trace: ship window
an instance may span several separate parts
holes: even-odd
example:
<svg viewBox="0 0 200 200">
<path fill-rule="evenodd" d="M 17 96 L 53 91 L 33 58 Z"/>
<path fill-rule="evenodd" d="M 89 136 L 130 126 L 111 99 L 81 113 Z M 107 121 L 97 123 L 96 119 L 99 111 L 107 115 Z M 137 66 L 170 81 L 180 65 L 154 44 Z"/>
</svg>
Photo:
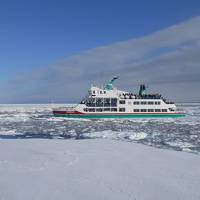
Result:
<svg viewBox="0 0 200 200">
<path fill-rule="evenodd" d="M 125 108 L 119 108 L 119 112 L 125 112 Z"/>
<path fill-rule="evenodd" d="M 95 107 L 95 98 L 88 98 L 86 101 L 86 105 L 89 107 Z"/>
<path fill-rule="evenodd" d="M 132 111 L 136 112 L 139 112 L 139 109 L 135 109 Z"/>
<path fill-rule="evenodd" d="M 167 109 L 162 109 L 162 112 L 167 112 Z"/>
<path fill-rule="evenodd" d="M 153 105 L 155 103 L 153 101 L 149 101 L 148 103 L 149 105 Z"/>
<path fill-rule="evenodd" d="M 145 101 L 141 101 L 142 106 L 143 105 L 146 105 L 147 102 Z"/>
<path fill-rule="evenodd" d="M 100 94 L 102 94 L 102 91 L 100 91 Z"/>
<path fill-rule="evenodd" d="M 154 112 L 154 109 L 148 109 L 148 112 Z"/>
<path fill-rule="evenodd" d="M 95 90 L 93 90 L 93 94 L 95 94 Z"/>
<path fill-rule="evenodd" d="M 98 108 L 97 107 L 96 112 L 102 112 L 104 110 L 102 108 Z"/>
<path fill-rule="evenodd" d="M 110 98 L 104 98 L 104 107 L 110 107 L 111 103 L 111 102 Z"/>
<path fill-rule="evenodd" d="M 117 112 L 117 108 L 111 108 L 111 112 Z"/>
<path fill-rule="evenodd" d="M 155 109 L 155 112 L 161 112 L 161 110 L 159 109 Z"/>
<path fill-rule="evenodd" d="M 136 101 L 135 100 L 133 104 L 135 105 L 139 105 L 140 102 Z"/>
<path fill-rule="evenodd" d="M 88 112 L 88 108 L 86 108 L 82 109 L 86 112 Z"/>
<path fill-rule="evenodd" d="M 95 108 L 89 108 L 88 111 L 91 112 L 95 112 Z"/>
<path fill-rule="evenodd" d="M 106 91 L 104 91 L 104 94 L 106 94 Z"/>
<path fill-rule="evenodd" d="M 119 104 L 125 104 L 125 100 L 121 100 L 120 99 Z"/>
<path fill-rule="evenodd" d="M 156 101 L 155 104 L 156 105 L 160 105 L 160 101 Z"/>
<path fill-rule="evenodd" d="M 146 112 L 148 110 L 144 109 L 141 109 L 141 112 Z"/>
<path fill-rule="evenodd" d="M 96 98 L 96 107 L 103 107 L 103 98 Z"/>
<path fill-rule="evenodd" d="M 117 106 L 117 98 L 111 98 L 111 107 L 113 107 Z"/>
<path fill-rule="evenodd" d="M 104 111 L 110 111 L 110 108 L 104 108 Z"/>
</svg>

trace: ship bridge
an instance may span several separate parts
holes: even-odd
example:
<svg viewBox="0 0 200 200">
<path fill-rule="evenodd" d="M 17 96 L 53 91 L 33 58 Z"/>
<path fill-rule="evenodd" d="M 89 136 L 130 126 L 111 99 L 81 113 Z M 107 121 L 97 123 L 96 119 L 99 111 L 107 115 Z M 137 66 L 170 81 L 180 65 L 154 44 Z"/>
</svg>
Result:
<svg viewBox="0 0 200 200">
<path fill-rule="evenodd" d="M 118 97 L 122 95 L 123 93 L 127 93 L 126 91 L 122 91 L 117 89 L 117 88 L 113 86 L 114 81 L 118 79 L 119 78 L 115 76 L 115 77 L 111 78 L 113 79 L 107 83 L 104 87 L 100 87 L 92 86 L 91 87 L 89 91 L 89 97 L 97 97 L 101 98 Z"/>
</svg>

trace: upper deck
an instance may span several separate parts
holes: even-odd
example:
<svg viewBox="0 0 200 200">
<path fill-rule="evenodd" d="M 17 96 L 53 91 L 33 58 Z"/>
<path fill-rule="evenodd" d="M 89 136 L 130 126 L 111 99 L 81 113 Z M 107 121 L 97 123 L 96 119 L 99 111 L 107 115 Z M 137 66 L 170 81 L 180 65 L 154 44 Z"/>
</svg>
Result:
<svg viewBox="0 0 200 200">
<path fill-rule="evenodd" d="M 168 101 L 160 94 L 147 94 L 145 85 L 140 85 L 140 89 L 138 94 L 125 91 L 119 90 L 115 87 L 113 87 L 112 83 L 109 82 L 105 87 L 101 87 L 91 86 L 90 91 L 89 89 L 89 94 L 88 98 L 110 98 L 125 99 L 150 100 L 162 100 L 167 104 L 174 104 L 174 102 Z M 108 86 L 109 84 L 109 88 Z"/>
</svg>

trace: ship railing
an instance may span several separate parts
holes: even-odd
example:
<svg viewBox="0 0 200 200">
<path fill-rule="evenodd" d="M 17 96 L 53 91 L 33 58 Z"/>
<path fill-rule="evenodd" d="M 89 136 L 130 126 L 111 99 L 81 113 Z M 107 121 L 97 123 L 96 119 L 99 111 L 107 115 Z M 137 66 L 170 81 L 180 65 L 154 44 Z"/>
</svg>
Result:
<svg viewBox="0 0 200 200">
<path fill-rule="evenodd" d="M 131 97 L 132 95 L 134 99 L 160 99 L 163 97 L 161 95 L 157 94 L 151 94 L 141 95 L 135 94 L 131 94 Z"/>
<path fill-rule="evenodd" d="M 161 97 L 151 96 L 141 96 L 137 95 L 139 96 L 135 95 L 121 95 L 120 98 L 123 99 L 161 99 Z"/>
</svg>

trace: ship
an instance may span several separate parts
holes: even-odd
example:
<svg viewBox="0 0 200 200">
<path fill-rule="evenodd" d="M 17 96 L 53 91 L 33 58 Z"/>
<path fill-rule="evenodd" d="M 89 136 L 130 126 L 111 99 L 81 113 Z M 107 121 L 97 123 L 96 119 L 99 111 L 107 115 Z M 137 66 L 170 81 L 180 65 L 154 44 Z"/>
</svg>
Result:
<svg viewBox="0 0 200 200">
<path fill-rule="evenodd" d="M 99 87 L 91 85 L 87 97 L 83 99 L 80 103 L 74 106 L 59 107 L 53 109 L 53 113 L 55 117 L 81 118 L 148 118 L 179 117 L 183 117 L 186 115 L 184 111 L 180 111 L 177 107 L 174 102 L 166 100 L 161 94 L 147 94 L 146 84 L 141 84 L 138 93 L 134 93 L 120 90 L 113 86 L 113 84 L 119 77 L 114 77 L 103 87 Z"/>
</svg>

